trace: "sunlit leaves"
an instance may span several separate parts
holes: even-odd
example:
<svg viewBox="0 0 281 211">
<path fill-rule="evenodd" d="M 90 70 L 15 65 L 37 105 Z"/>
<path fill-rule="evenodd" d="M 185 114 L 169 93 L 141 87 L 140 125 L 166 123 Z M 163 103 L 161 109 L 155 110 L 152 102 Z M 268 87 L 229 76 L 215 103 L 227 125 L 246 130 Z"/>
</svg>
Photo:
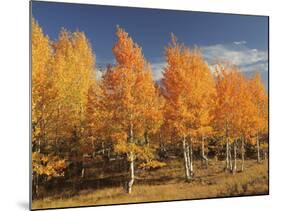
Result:
<svg viewBox="0 0 281 211">
<path fill-rule="evenodd" d="M 258 131 L 263 131 L 267 124 L 267 96 L 259 76 L 257 75 L 250 79 L 245 78 L 236 66 L 222 64 L 217 67 L 216 88 L 217 94 L 215 106 L 214 120 L 217 131 L 221 131 L 222 135 L 236 139 L 241 137 L 245 137 L 249 143 L 253 142 L 251 137 L 255 136 Z"/>
<path fill-rule="evenodd" d="M 32 155 L 32 162 L 33 172 L 39 175 L 44 175 L 50 177 L 54 177 L 63 176 L 64 174 L 64 169 L 66 168 L 66 164 L 65 160 L 61 159 L 60 158 L 56 156 L 44 155 L 40 153 L 36 152 L 33 152 Z"/>
<path fill-rule="evenodd" d="M 94 70 L 95 60 L 90 44 L 83 32 L 76 32 L 72 33 L 64 29 L 60 33 L 58 41 L 54 43 L 54 60 L 53 67 L 55 74 L 55 83 L 59 96 L 58 102 L 59 116 L 58 114 L 59 121 L 65 124 L 58 126 L 60 127 L 59 132 L 64 136 L 71 136 L 74 127 L 81 128 L 81 122 L 85 117 L 85 112 L 86 108 L 88 91 L 91 85 L 95 83 L 95 74 Z"/>
<path fill-rule="evenodd" d="M 88 91 L 90 86 L 95 84 L 95 74 L 94 69 L 95 61 L 90 44 L 87 39 L 84 33 L 78 32 L 71 33 L 64 29 L 60 33 L 58 41 L 54 42 L 49 41 L 48 37 L 44 35 L 42 30 L 36 21 L 33 18 L 32 23 L 32 129 L 33 157 L 34 160 L 33 165 L 34 171 L 37 175 L 58 176 L 62 176 L 65 166 L 64 159 L 59 159 L 59 156 L 52 154 L 62 154 L 58 151 L 57 140 L 70 140 L 74 133 L 81 138 L 84 131 L 84 123 Z"/>
<path fill-rule="evenodd" d="M 133 41 L 124 30 L 118 27 L 116 33 L 117 41 L 113 48 L 113 52 L 115 56 L 117 63 L 114 67 L 108 67 L 107 71 L 103 77 L 101 87 L 102 93 L 101 97 L 110 122 L 106 120 L 109 134 L 111 139 L 117 143 L 115 149 L 119 153 L 133 152 L 143 158 L 144 153 L 143 149 L 137 147 L 143 147 L 141 143 L 145 133 L 150 134 L 155 132 L 161 126 L 162 116 L 162 112 L 161 111 L 163 103 L 159 92 L 156 88 L 153 80 L 149 64 L 145 59 L 139 46 L 133 42 Z M 131 137 L 130 130 L 132 131 L 133 137 Z"/>
<path fill-rule="evenodd" d="M 175 131 L 179 137 L 190 136 L 195 137 L 210 133 L 212 129 L 210 126 L 211 116 L 211 111 L 215 94 L 214 80 L 212 75 L 199 50 L 195 49 L 191 50 L 182 44 L 178 43 L 174 35 L 172 35 L 172 40 L 170 45 L 165 49 L 167 65 L 164 72 L 164 77 L 163 81 L 164 87 L 163 93 L 166 99 L 165 112 L 165 122 L 170 128 L 170 129 Z"/>
</svg>

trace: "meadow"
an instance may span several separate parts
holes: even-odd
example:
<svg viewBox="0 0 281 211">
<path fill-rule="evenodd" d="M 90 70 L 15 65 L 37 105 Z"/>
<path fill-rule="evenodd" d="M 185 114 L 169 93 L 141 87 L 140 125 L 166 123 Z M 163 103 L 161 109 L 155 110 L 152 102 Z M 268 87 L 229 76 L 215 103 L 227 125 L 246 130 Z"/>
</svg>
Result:
<svg viewBox="0 0 281 211">
<path fill-rule="evenodd" d="M 135 183 L 132 194 L 128 194 L 124 191 L 124 187 L 120 183 L 113 187 L 86 188 L 81 190 L 74 195 L 68 196 L 66 195 L 72 191 L 68 189 L 58 191 L 43 199 L 33 200 L 32 209 L 68 207 L 77 206 L 85 206 L 96 205 L 129 203 L 150 202 L 190 199 L 197 199 L 218 197 L 237 196 L 260 195 L 269 194 L 268 183 L 268 163 L 266 160 L 259 164 L 254 160 L 246 160 L 245 165 L 246 169 L 243 173 L 238 171 L 236 175 L 229 174 L 223 170 L 225 164 L 224 161 L 219 161 L 211 160 L 208 169 L 202 166 L 200 161 L 194 162 L 197 169 L 196 178 L 190 183 L 186 182 L 183 176 L 184 175 L 181 160 L 174 159 L 169 161 L 167 166 L 157 170 L 149 171 L 144 171 L 138 172 L 138 176 Z"/>
</svg>

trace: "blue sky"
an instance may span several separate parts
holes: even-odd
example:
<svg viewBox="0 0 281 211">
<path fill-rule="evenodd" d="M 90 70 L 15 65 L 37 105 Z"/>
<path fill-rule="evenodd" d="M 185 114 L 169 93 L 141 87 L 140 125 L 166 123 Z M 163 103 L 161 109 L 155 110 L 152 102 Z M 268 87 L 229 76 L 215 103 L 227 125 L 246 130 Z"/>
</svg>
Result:
<svg viewBox="0 0 281 211">
<path fill-rule="evenodd" d="M 97 60 L 98 67 L 102 67 L 109 63 L 114 63 L 114 58 L 112 52 L 113 45 L 116 40 L 115 36 L 116 24 L 125 29 L 130 35 L 142 48 L 146 58 L 151 64 L 155 80 L 161 79 L 162 75 L 162 69 L 165 65 L 164 56 L 164 49 L 168 44 L 170 40 L 170 33 L 172 32 L 177 36 L 179 41 L 191 47 L 196 46 L 200 47 L 207 62 L 211 65 L 215 59 L 219 59 L 228 60 L 240 66 L 241 70 L 248 73 L 254 70 L 260 70 L 267 85 L 268 57 L 268 18 L 263 16 L 252 16 L 194 12 L 169 10 L 117 7 L 92 5 L 40 2 L 33 1 L 32 6 L 32 14 L 39 23 L 45 33 L 53 40 L 57 39 L 59 32 L 62 27 L 66 28 L 71 31 L 79 30 L 84 31 L 91 43 Z"/>
</svg>

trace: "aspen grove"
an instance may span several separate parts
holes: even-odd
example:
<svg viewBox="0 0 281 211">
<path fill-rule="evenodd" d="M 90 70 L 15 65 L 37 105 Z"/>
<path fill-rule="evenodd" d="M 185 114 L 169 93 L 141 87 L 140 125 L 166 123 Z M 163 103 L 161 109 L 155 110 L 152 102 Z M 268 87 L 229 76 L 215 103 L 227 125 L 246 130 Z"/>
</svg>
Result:
<svg viewBox="0 0 281 211">
<path fill-rule="evenodd" d="M 179 42 L 175 35 L 171 34 L 171 40 L 163 49 L 166 64 L 162 71 L 163 77 L 161 81 L 154 81 L 151 66 L 143 53 L 141 48 L 126 31 L 118 26 L 116 30 L 116 39 L 112 49 L 115 59 L 114 63 L 101 70 L 96 69 L 95 46 L 91 45 L 85 34 L 79 31 L 71 32 L 66 29 L 61 29 L 57 40 L 51 40 L 46 36 L 36 20 L 32 18 L 32 176 L 33 198 L 44 197 L 44 190 L 56 185 L 68 184 L 74 192 L 80 189 L 91 173 L 91 168 L 100 168 L 92 174 L 100 180 L 107 176 L 121 178 L 119 183 L 124 189 L 124 194 L 132 195 L 135 185 L 143 172 L 148 172 L 167 167 L 169 159 L 176 158 L 181 161 L 182 175 L 184 182 L 191 183 L 196 180 L 198 168 L 210 169 L 210 163 L 223 161 L 225 165 L 221 170 L 236 177 L 238 171 L 243 174 L 247 171 L 245 160 L 250 159 L 255 160 L 259 166 L 268 157 L 268 95 L 259 73 L 247 78 L 237 66 L 228 61 L 221 61 L 211 67 L 204 59 L 200 48 L 190 48 Z M 101 77 L 97 76 L 98 71 L 102 73 Z"/>
</svg>

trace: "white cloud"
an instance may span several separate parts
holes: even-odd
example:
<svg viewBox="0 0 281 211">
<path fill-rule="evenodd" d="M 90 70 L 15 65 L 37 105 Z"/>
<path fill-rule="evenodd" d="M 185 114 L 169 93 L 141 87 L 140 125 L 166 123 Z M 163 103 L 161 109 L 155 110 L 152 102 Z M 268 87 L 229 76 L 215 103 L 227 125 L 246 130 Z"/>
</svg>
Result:
<svg viewBox="0 0 281 211">
<path fill-rule="evenodd" d="M 151 66 L 153 77 L 154 80 L 157 81 L 161 80 L 163 77 L 163 73 L 165 65 L 166 67 L 166 62 L 158 62 L 154 63 L 151 63 Z"/>
<path fill-rule="evenodd" d="M 102 77 L 104 73 L 103 71 L 97 69 L 96 72 L 96 80 L 99 80 L 97 81 L 101 80 Z"/>
<path fill-rule="evenodd" d="M 233 42 L 233 44 L 238 45 L 245 45 L 247 42 L 243 40 L 244 41 L 237 41 Z"/>
<path fill-rule="evenodd" d="M 252 71 L 256 71 L 267 72 L 268 70 L 268 60 L 267 62 L 263 62 L 254 64 L 247 66 L 243 66 L 241 69 L 246 72 Z"/>
<path fill-rule="evenodd" d="M 241 71 L 254 71 L 252 70 L 268 71 L 268 54 L 267 50 L 263 50 L 253 49 L 249 48 L 244 45 L 230 44 L 218 44 L 214 45 L 201 47 L 202 52 L 204 56 L 208 63 L 209 64 L 215 63 L 217 61 L 227 61 L 240 67 Z"/>
<path fill-rule="evenodd" d="M 239 66 L 242 71 L 246 72 L 259 70 L 260 71 L 268 71 L 268 54 L 267 50 L 260 50 L 253 48 L 254 49 L 248 48 L 245 44 L 248 42 L 244 41 L 238 41 L 228 44 L 217 44 L 208 46 L 204 46 L 200 48 L 207 63 L 212 71 L 213 71 L 215 67 L 214 64 L 218 61 L 227 61 Z M 160 81 L 163 77 L 163 72 L 166 65 L 166 62 L 162 60 L 162 62 L 159 58 L 157 62 L 151 62 L 151 67 L 154 81 Z M 102 78 L 103 70 L 105 67 L 105 62 L 100 64 L 100 67 L 96 74 L 98 80 Z M 106 63 L 110 63 L 114 64 L 115 61 L 106 62 Z"/>
</svg>

